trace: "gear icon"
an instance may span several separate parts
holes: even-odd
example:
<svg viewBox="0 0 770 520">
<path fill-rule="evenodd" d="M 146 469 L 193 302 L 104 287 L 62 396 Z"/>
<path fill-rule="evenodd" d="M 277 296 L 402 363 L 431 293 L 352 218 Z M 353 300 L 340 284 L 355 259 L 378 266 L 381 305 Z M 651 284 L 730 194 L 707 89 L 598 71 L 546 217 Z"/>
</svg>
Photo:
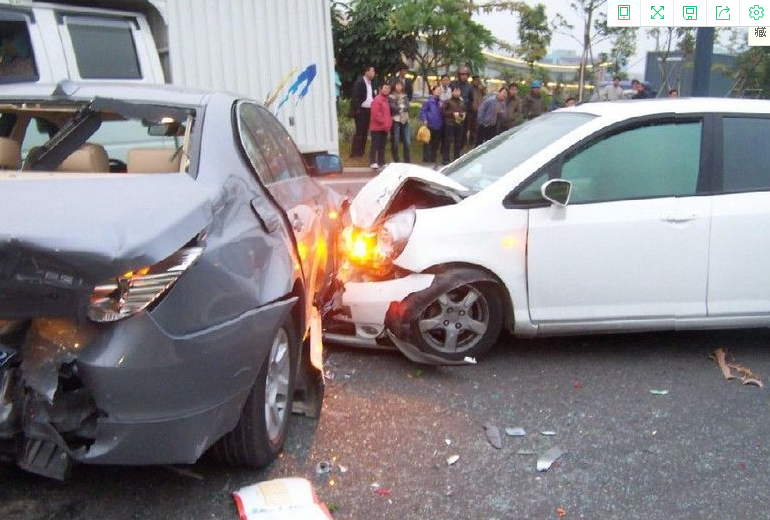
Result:
<svg viewBox="0 0 770 520">
<path fill-rule="evenodd" d="M 749 16 L 754 20 L 758 20 L 764 17 L 764 8 L 758 5 L 755 5 L 750 8 L 749 12 Z"/>
</svg>

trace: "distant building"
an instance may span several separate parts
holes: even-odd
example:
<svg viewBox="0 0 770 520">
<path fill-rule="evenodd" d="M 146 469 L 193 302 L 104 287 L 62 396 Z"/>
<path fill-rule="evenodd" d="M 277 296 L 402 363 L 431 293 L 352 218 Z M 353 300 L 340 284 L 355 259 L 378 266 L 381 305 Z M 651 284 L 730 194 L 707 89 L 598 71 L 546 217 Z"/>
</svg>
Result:
<svg viewBox="0 0 770 520">
<path fill-rule="evenodd" d="M 574 50 L 557 49 L 546 55 L 539 63 L 544 64 L 574 66 L 579 66 L 581 61 L 581 56 Z"/>
<path fill-rule="evenodd" d="M 692 92 L 692 87 L 694 56 L 690 55 L 685 59 L 681 52 L 670 52 L 667 57 L 661 52 L 648 52 L 645 71 L 645 79 L 664 96 L 673 88 L 678 89 L 681 96 L 690 96 Z M 725 53 L 718 53 L 716 47 L 712 60 L 712 69 L 709 84 L 709 96 L 720 97 L 731 96 L 733 87 L 735 82 L 730 71 L 734 69 L 737 60 L 737 56 Z"/>
</svg>

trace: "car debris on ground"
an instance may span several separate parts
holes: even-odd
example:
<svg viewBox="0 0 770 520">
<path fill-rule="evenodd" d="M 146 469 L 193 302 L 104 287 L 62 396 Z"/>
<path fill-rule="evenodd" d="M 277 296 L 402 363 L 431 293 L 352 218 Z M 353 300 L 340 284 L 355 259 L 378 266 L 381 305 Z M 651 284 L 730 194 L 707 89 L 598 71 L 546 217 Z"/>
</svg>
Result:
<svg viewBox="0 0 770 520">
<path fill-rule="evenodd" d="M 526 436 L 526 432 L 524 428 L 520 427 L 513 427 L 509 428 L 505 428 L 505 431 L 506 435 L 516 437 Z"/>
<path fill-rule="evenodd" d="M 544 472 L 549 470 L 554 463 L 566 453 L 565 451 L 558 447 L 552 447 L 539 456 L 536 464 L 536 468 L 538 472 Z"/>
<path fill-rule="evenodd" d="M 709 357 L 716 362 L 726 380 L 737 380 L 741 381 L 743 385 L 754 385 L 760 388 L 764 386 L 760 376 L 749 369 L 737 363 L 727 361 L 728 355 L 727 350 L 720 347 L 715 350 Z"/>
<path fill-rule="evenodd" d="M 453 465 L 459 461 L 460 457 L 459 455 L 451 455 L 453 456 L 449 456 L 446 460 L 446 462 L 448 466 L 452 466 Z"/>
<path fill-rule="evenodd" d="M 650 389 L 649 392 L 650 394 L 658 396 L 664 396 L 668 395 L 669 391 L 670 390 L 662 389 Z"/>
<path fill-rule="evenodd" d="M 498 427 L 488 422 L 483 425 L 485 430 L 487 439 L 492 446 L 497 449 L 502 449 L 502 439 L 500 431 Z"/>
<path fill-rule="evenodd" d="M 328 520 L 333 518 L 324 503 L 319 500 L 310 482 L 302 478 L 282 478 L 263 482 L 244 487 L 233 493 L 240 520 L 291 520 L 299 517 L 305 520 Z"/>
</svg>

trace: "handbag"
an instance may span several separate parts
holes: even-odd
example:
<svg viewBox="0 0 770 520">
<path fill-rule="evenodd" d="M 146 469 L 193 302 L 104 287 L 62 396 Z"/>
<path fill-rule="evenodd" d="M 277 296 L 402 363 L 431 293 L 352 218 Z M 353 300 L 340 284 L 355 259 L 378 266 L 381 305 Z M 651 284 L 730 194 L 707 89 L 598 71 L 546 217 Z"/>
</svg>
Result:
<svg viewBox="0 0 770 520">
<path fill-rule="evenodd" d="M 431 134 L 430 130 L 426 125 L 422 125 L 418 130 L 416 136 L 416 140 L 424 144 L 428 144 L 430 142 Z"/>
</svg>

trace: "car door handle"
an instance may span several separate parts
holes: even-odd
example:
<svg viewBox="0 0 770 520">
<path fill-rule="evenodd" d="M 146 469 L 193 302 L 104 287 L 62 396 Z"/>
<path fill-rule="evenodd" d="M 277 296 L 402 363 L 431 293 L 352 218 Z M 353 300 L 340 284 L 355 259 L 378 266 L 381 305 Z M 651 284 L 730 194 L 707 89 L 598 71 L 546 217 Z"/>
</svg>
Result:
<svg viewBox="0 0 770 520">
<path fill-rule="evenodd" d="M 693 213 L 678 213 L 680 214 L 674 213 L 676 214 L 670 214 L 661 219 L 666 222 L 675 223 L 682 223 L 691 221 L 697 219 L 697 214 Z"/>
</svg>

